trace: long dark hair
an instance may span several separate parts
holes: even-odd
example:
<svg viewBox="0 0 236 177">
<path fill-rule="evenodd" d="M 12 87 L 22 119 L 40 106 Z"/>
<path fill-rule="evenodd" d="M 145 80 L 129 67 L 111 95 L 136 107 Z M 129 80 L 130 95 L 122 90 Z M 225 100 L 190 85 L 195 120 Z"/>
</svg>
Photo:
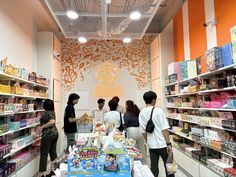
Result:
<svg viewBox="0 0 236 177">
<path fill-rule="evenodd" d="M 126 103 L 127 107 L 126 111 L 129 112 L 133 113 L 137 118 L 138 118 L 140 111 L 137 105 L 136 104 L 135 105 L 133 101 L 129 100 L 127 100 Z"/>
<path fill-rule="evenodd" d="M 78 94 L 74 93 L 72 93 L 71 95 L 70 93 L 67 104 L 75 105 L 73 103 L 74 100 L 79 99 L 80 99 L 80 96 Z"/>
</svg>

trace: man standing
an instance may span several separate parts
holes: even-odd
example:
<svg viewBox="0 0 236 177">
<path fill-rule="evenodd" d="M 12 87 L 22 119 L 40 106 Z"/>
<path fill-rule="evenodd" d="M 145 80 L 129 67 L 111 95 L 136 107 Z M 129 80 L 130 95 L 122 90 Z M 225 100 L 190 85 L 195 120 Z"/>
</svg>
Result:
<svg viewBox="0 0 236 177">
<path fill-rule="evenodd" d="M 104 115 L 107 111 L 104 109 L 105 101 L 104 99 L 100 98 L 99 100 L 98 98 L 97 104 L 98 102 L 98 107 L 94 110 L 92 112 L 93 117 L 95 120 L 95 121 L 99 122 L 103 122 L 104 116 Z"/>
<path fill-rule="evenodd" d="M 151 91 L 144 93 L 143 98 L 146 104 L 146 107 L 140 112 L 139 116 L 140 130 L 143 134 L 147 143 L 149 147 L 150 156 L 151 164 L 151 170 L 154 176 L 158 177 L 159 173 L 159 169 L 158 164 L 160 155 L 163 160 L 164 164 L 166 170 L 166 163 L 168 156 L 169 153 L 172 153 L 172 149 L 171 144 L 169 138 L 169 133 L 168 131 L 169 125 L 164 113 L 160 108 L 156 108 L 154 107 L 156 103 L 157 96 L 155 92 Z M 155 127 L 153 132 L 151 133 L 147 133 L 146 130 L 147 123 L 150 119 L 152 113 L 152 120 Z M 166 172 L 166 177 L 174 177 L 174 174 L 168 176 L 167 171 Z"/>
</svg>

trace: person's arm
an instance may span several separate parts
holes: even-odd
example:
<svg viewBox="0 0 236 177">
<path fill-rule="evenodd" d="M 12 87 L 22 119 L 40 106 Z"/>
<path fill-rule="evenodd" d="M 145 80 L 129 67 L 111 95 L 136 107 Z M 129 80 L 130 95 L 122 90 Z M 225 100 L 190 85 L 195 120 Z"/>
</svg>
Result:
<svg viewBox="0 0 236 177">
<path fill-rule="evenodd" d="M 166 117 L 164 112 L 162 111 L 161 110 L 160 119 L 158 120 L 162 121 L 160 123 L 163 136 L 166 142 L 167 146 L 167 151 L 168 153 L 172 153 L 172 148 L 169 136 L 169 130 L 168 132 L 169 126 L 169 124 Z"/>
<path fill-rule="evenodd" d="M 55 120 L 54 119 L 50 119 L 52 120 L 49 120 L 49 122 L 41 126 L 42 130 L 43 129 L 50 127 L 55 124 Z"/>
<path fill-rule="evenodd" d="M 76 118 L 69 118 L 69 122 L 71 123 L 74 122 L 81 121 L 87 116 L 86 113 L 81 116 Z"/>
<path fill-rule="evenodd" d="M 142 114 L 142 111 L 139 115 L 139 119 L 138 117 L 139 121 L 139 123 L 140 127 L 139 125 L 140 131 L 143 135 L 145 140 L 145 143 L 147 143 L 147 139 L 146 126 L 143 120 L 145 118 Z"/>
</svg>

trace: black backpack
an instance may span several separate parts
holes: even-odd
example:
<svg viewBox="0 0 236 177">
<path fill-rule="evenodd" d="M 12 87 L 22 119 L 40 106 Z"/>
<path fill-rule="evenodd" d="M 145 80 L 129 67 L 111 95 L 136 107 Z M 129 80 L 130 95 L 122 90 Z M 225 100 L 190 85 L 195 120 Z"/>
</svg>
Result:
<svg viewBox="0 0 236 177">
<path fill-rule="evenodd" d="M 120 126 L 118 128 L 119 131 L 122 132 L 124 131 L 123 121 L 122 118 L 122 114 L 120 112 Z"/>
<path fill-rule="evenodd" d="M 152 119 L 153 112 L 155 107 L 153 107 L 151 113 L 149 121 L 147 123 L 146 128 L 146 132 L 149 133 L 153 133 L 155 126 Z"/>
</svg>

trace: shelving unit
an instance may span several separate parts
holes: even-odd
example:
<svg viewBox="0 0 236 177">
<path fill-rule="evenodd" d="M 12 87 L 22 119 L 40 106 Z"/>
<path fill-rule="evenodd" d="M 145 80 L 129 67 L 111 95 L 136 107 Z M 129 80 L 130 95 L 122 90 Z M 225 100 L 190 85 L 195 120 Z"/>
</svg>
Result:
<svg viewBox="0 0 236 177">
<path fill-rule="evenodd" d="M 216 89 L 211 89 L 199 91 L 198 92 L 178 94 L 173 95 L 172 91 L 186 86 L 190 83 L 191 80 L 205 79 L 210 77 L 223 71 L 236 69 L 236 65 L 234 64 L 229 66 L 218 69 L 214 71 L 210 71 L 203 74 L 198 75 L 195 77 L 190 78 L 180 81 L 172 83 L 165 85 L 166 89 L 171 89 L 171 95 L 164 95 L 169 102 L 176 98 L 187 99 L 183 97 L 198 95 L 204 98 L 211 93 L 228 92 L 236 91 L 236 86 L 229 87 Z M 178 164 L 183 167 L 186 168 L 188 173 L 195 177 L 203 177 L 201 170 L 194 175 L 192 172 L 193 167 L 187 168 L 188 163 L 183 163 L 188 157 L 188 161 L 191 159 L 195 165 L 197 167 L 196 170 L 203 169 L 204 171 L 208 171 L 208 173 L 212 173 L 212 176 L 220 177 L 214 171 L 196 159 L 188 156 L 185 152 L 180 149 L 176 148 L 175 153 L 179 154 L 178 155 L 177 160 L 179 161 Z M 190 111 L 194 112 L 195 111 L 200 111 L 205 113 L 209 111 L 213 111 L 232 112 L 232 113 L 236 112 L 236 109 L 229 109 L 225 107 L 221 108 L 211 108 L 189 107 L 167 106 L 166 105 L 166 109 L 170 110 L 170 112 L 175 112 Z M 202 123 L 188 120 L 184 120 L 179 117 L 175 117 L 169 116 L 168 119 L 171 120 L 176 120 L 184 123 L 188 123 L 193 125 L 200 126 L 201 128 L 218 130 L 222 131 L 226 131 L 234 134 L 236 130 L 224 128 L 222 126 Z M 176 132 L 171 129 L 168 131 L 173 134 L 183 138 L 183 142 L 185 143 L 189 141 L 190 144 L 195 143 L 199 144 L 199 143 L 192 138 L 191 133 L 186 134 L 179 131 L 180 129 Z M 236 156 L 218 149 L 204 145 L 205 144 L 200 144 L 203 147 L 207 149 L 205 153 L 207 153 L 210 149 L 223 155 L 229 156 L 229 157 L 233 158 L 235 163 Z M 184 159 L 185 157 L 186 155 L 186 159 Z"/>
<path fill-rule="evenodd" d="M 232 132 L 235 132 L 236 134 L 236 130 L 229 129 L 218 126 L 211 125 L 199 123 L 193 121 L 185 120 L 177 118 L 172 117 L 168 117 L 166 118 L 176 120 L 189 123 L 194 124 L 200 125 L 200 126 L 204 127 L 208 127 L 217 129 L 224 130 Z"/>
<path fill-rule="evenodd" d="M 17 77 L 1 72 L 0 73 L 0 80 L 5 82 L 3 83 L 8 83 L 7 87 L 8 86 L 13 86 L 11 85 L 18 81 L 20 86 L 23 86 L 23 84 L 27 84 L 27 88 L 35 90 L 37 92 L 49 92 L 49 88 L 47 85 L 43 85 L 38 83 L 29 81 L 22 78 Z M 28 123 L 27 121 L 27 126 L 17 129 L 10 129 L 7 132 L 0 134 L 1 139 L 2 139 L 1 143 L 6 144 L 10 143 L 19 137 L 24 138 L 24 135 L 32 135 L 32 129 L 41 124 L 32 122 Z M 20 104 L 24 104 L 17 99 L 11 99 L 14 98 L 22 98 L 25 105 L 26 104 L 34 104 L 38 102 L 42 102 L 42 100 L 48 99 L 48 97 L 35 96 L 40 94 L 29 93 L 34 96 L 22 95 L 9 93 L 1 92 L 0 96 L 4 102 L 2 103 L 9 103 L 8 100 L 14 100 L 13 105 L 15 103 Z M 6 154 L 0 160 L 2 162 L 7 162 L 11 159 L 16 157 L 19 153 L 24 152 L 33 147 L 32 145 L 41 140 L 41 136 L 37 138 L 32 140 L 31 142 L 27 141 L 27 138 L 20 141 L 21 145 L 16 146 L 17 148 L 11 149 L 10 153 Z M 31 114 L 42 112 L 44 111 L 40 106 L 37 110 L 33 110 L 13 112 L 13 109 L 9 112 L 0 113 L 0 118 L 3 123 L 4 121 L 4 127 L 11 120 L 13 116 L 17 116 L 22 119 L 27 119 L 28 118 L 22 114 Z M 32 176 L 36 173 L 38 169 L 38 164 L 39 159 L 37 155 L 37 157 L 33 157 L 29 164 L 25 164 L 22 168 L 18 169 L 13 173 L 9 176 L 18 176 L 18 174 L 22 176 L 26 172 L 22 172 L 27 168 L 27 175 Z M 33 168 L 32 164 L 36 165 Z M 29 94 L 26 91 L 25 94 Z M 47 95 L 46 93 L 41 95 Z M 28 171 L 30 171 L 30 174 L 28 174 Z M 16 120 L 21 122 L 18 119 Z"/>
</svg>

